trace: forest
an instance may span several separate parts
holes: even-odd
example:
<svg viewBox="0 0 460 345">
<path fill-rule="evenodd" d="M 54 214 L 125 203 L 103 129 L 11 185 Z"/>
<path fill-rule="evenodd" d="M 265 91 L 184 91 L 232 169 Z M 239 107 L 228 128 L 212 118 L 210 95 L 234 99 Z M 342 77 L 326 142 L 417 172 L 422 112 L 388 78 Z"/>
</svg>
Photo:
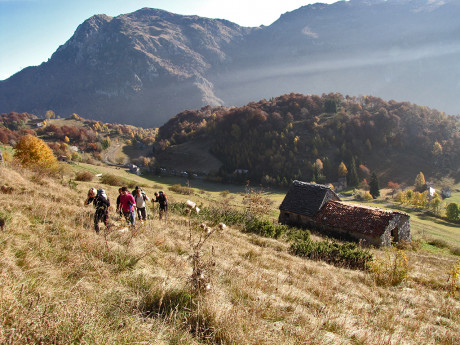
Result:
<svg viewBox="0 0 460 345">
<path fill-rule="evenodd" d="M 217 173 L 225 179 L 249 179 L 268 185 L 286 185 L 293 179 L 323 183 L 333 181 L 340 177 L 347 176 L 349 184 L 356 185 L 374 171 L 388 180 L 394 178 L 395 173 L 413 179 L 418 170 L 428 171 L 431 176 L 452 176 L 459 179 L 460 145 L 460 124 L 458 116 L 449 116 L 442 112 L 407 102 L 386 101 L 372 96 L 349 97 L 336 93 L 317 95 L 305 95 L 291 93 L 268 100 L 250 103 L 242 107 L 205 107 L 199 110 L 181 112 L 160 128 L 157 141 L 159 150 L 167 150 L 168 146 L 187 142 L 191 140 L 208 139 L 212 141 L 211 152 L 223 162 L 223 168 Z M 231 175 L 235 171 L 248 171 L 246 176 Z M 398 166 L 401 170 L 407 166 L 408 171 L 397 171 Z M 388 165 L 394 165 L 393 169 L 389 169 Z"/>
</svg>

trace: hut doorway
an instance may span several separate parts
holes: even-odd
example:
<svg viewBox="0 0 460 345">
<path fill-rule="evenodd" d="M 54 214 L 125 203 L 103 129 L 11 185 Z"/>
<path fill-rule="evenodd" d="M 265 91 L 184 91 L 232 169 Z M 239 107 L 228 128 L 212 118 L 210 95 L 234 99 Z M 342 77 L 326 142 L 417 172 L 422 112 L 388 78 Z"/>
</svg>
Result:
<svg viewBox="0 0 460 345">
<path fill-rule="evenodd" d="M 396 227 L 391 230 L 392 242 L 397 243 L 395 242 L 399 242 L 399 231 L 398 227 Z"/>
</svg>

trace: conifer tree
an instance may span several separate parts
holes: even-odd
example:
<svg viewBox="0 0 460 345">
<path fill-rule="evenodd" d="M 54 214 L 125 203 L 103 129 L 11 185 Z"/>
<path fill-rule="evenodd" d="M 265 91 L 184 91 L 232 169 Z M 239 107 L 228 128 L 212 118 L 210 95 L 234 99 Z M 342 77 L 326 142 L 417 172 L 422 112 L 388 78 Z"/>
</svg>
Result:
<svg viewBox="0 0 460 345">
<path fill-rule="evenodd" d="M 359 179 L 357 171 L 356 164 L 354 157 L 353 156 L 348 177 L 348 185 L 352 187 L 354 187 L 358 186 L 359 182 Z"/>
<path fill-rule="evenodd" d="M 380 196 L 380 194 L 378 178 L 375 172 L 373 172 L 369 183 L 370 191 L 369 191 L 373 198 L 375 199 Z"/>
</svg>

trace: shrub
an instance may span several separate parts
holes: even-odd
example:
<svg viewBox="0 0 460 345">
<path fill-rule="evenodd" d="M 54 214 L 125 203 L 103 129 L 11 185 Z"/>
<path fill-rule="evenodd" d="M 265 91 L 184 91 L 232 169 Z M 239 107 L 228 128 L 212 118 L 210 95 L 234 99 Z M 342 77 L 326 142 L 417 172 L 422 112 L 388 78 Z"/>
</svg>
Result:
<svg viewBox="0 0 460 345">
<path fill-rule="evenodd" d="M 460 247 L 453 247 L 455 248 L 451 248 L 450 250 L 453 255 L 460 256 Z"/>
<path fill-rule="evenodd" d="M 321 242 L 314 242 L 310 240 L 304 240 L 302 241 L 295 241 L 290 248 L 291 253 L 295 255 L 312 259 L 325 261 L 336 266 L 346 267 L 354 269 L 365 269 L 370 261 L 371 262 L 373 258 L 372 254 L 367 250 L 360 248 L 357 244 L 349 242 L 342 244 L 330 240 L 326 240 Z"/>
<path fill-rule="evenodd" d="M 244 228 L 245 232 L 249 232 L 257 234 L 261 236 L 273 238 L 278 238 L 287 231 L 288 227 L 285 225 L 276 224 L 270 221 L 265 219 L 254 218 L 248 221 L 247 221 Z"/>
<path fill-rule="evenodd" d="M 174 192 L 185 195 L 189 195 L 193 194 L 193 189 L 189 187 L 186 186 L 182 186 L 178 184 L 175 184 L 168 188 L 168 189 Z"/>
<path fill-rule="evenodd" d="M 373 198 L 369 191 L 367 191 L 361 190 L 360 192 L 359 190 L 356 196 L 357 200 L 362 200 L 367 201 L 373 199 Z"/>
<path fill-rule="evenodd" d="M 441 248 L 448 248 L 449 246 L 449 244 L 444 240 L 438 239 L 434 239 L 429 241 L 428 240 L 428 245 L 429 244 L 436 247 Z"/>
<path fill-rule="evenodd" d="M 230 193 L 228 190 L 225 190 L 220 192 L 220 196 L 224 197 L 224 198 L 228 196 Z"/>
<path fill-rule="evenodd" d="M 388 285 L 395 286 L 400 284 L 407 278 L 409 270 L 408 260 L 406 255 L 403 251 L 393 248 L 388 250 L 385 257 L 381 259 L 377 259 L 373 261 L 369 264 L 369 271 L 377 285 Z"/>
<path fill-rule="evenodd" d="M 121 186 L 125 185 L 127 181 L 124 179 L 118 176 L 110 174 L 106 174 L 108 175 L 103 175 L 101 178 L 101 182 L 112 186 Z"/>
<path fill-rule="evenodd" d="M 136 182 L 129 180 L 123 178 L 115 175 L 109 174 L 101 176 L 101 182 L 112 186 L 126 186 L 131 189 L 132 188 L 133 188 L 137 185 Z"/>
<path fill-rule="evenodd" d="M 246 214 L 234 208 L 228 206 L 216 204 L 218 205 L 211 207 L 201 207 L 200 205 L 200 210 L 199 214 L 191 213 L 191 217 L 195 217 L 201 221 L 205 220 L 211 222 L 211 224 L 215 225 L 222 222 L 228 225 L 244 224 L 246 220 Z M 184 201 L 180 203 L 172 203 L 168 205 L 170 212 L 178 213 L 182 215 L 186 215 L 186 209 L 188 209 Z"/>
<path fill-rule="evenodd" d="M 93 180 L 94 176 L 93 174 L 88 171 L 81 171 L 77 173 L 75 179 L 76 181 L 80 181 L 89 182 Z"/>
</svg>

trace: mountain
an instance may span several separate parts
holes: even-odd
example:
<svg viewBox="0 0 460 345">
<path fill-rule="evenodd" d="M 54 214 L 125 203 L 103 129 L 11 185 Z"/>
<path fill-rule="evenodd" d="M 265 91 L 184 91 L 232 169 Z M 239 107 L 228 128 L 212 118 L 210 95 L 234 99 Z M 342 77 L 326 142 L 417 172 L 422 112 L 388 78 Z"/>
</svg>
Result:
<svg viewBox="0 0 460 345">
<path fill-rule="evenodd" d="M 331 5 L 321 4 L 308 5 L 284 14 L 270 26 L 246 28 L 224 20 L 179 15 L 156 9 L 145 8 L 135 12 L 115 17 L 96 15 L 79 26 L 73 36 L 40 66 L 26 68 L 8 79 L 0 82 L 0 112 L 16 111 L 42 114 L 49 109 L 65 116 L 75 113 L 98 120 L 157 127 L 184 109 L 194 109 L 206 105 L 239 106 L 255 100 L 292 92 L 311 94 L 338 92 L 355 96 L 363 94 L 426 105 L 452 114 L 460 113 L 457 97 L 460 91 L 460 67 L 457 62 L 460 54 L 460 4 L 454 0 L 352 0 L 337 2 Z"/>
<path fill-rule="evenodd" d="M 114 122 L 141 124 L 145 126 L 158 125 L 185 108 L 205 104 L 218 104 L 223 102 L 212 93 L 212 84 L 205 78 L 206 72 L 211 67 L 227 63 L 229 58 L 223 48 L 244 37 L 252 29 L 242 28 L 228 21 L 177 15 L 160 10 L 145 8 L 130 14 L 122 15 L 114 18 L 103 15 L 93 16 L 78 27 L 73 37 L 57 50 L 49 61 L 37 67 L 29 67 L 0 84 L 0 108 L 6 112 L 15 109 L 40 114 L 47 109 L 53 109 L 56 113 L 67 115 L 72 113 L 85 114 L 99 120 Z"/>
</svg>

